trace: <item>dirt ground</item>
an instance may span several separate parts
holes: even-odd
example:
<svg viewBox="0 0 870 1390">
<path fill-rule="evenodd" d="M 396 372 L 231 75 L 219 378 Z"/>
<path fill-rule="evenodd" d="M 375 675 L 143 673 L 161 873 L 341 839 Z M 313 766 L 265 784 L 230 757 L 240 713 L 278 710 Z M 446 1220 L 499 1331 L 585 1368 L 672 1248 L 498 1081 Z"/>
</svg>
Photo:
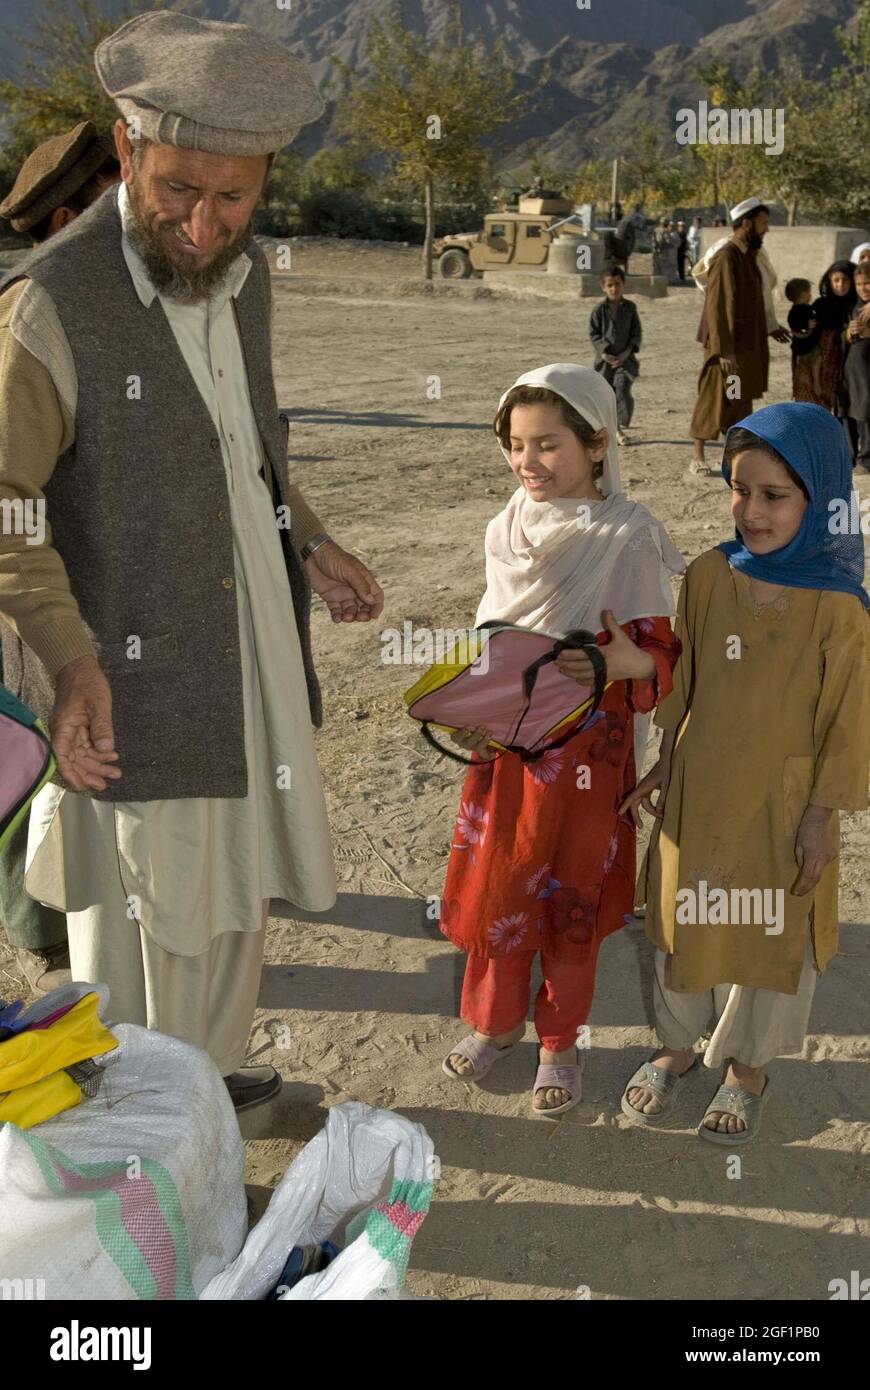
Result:
<svg viewBox="0 0 870 1390">
<path fill-rule="evenodd" d="M 386 613 L 376 626 L 333 627 L 322 604 L 314 614 L 314 641 L 327 712 L 317 739 L 333 824 L 340 893 L 335 909 L 315 919 L 276 902 L 251 1049 L 254 1060 L 274 1063 L 287 1081 L 281 1100 L 245 1117 L 250 1191 L 258 1210 L 300 1147 L 322 1127 L 327 1106 L 347 1098 L 394 1109 L 427 1127 L 443 1167 L 430 1213 L 413 1246 L 407 1287 L 414 1293 L 448 1299 L 571 1299 L 587 1288 L 595 1299 L 827 1299 L 829 1280 L 867 1269 L 870 1040 L 867 1031 L 870 815 L 846 816 L 841 880 L 842 952 L 820 983 L 803 1056 L 773 1062 L 762 1138 L 742 1152 L 742 1177 L 728 1178 L 725 1150 L 702 1143 L 693 1132 L 719 1078 L 701 1069 L 685 1085 L 673 1123 L 663 1131 L 636 1130 L 618 1110 L 622 1085 L 651 1049 L 651 951 L 639 922 L 608 939 L 601 953 L 583 1103 L 557 1123 L 536 1123 L 528 1113 L 535 1063 L 534 1034 L 478 1088 L 452 1082 L 440 1072 L 441 1057 L 464 1030 L 455 1017 L 463 960 L 427 917 L 426 899 L 440 893 L 463 771 L 430 751 L 405 713 L 401 697 L 420 669 L 383 664 L 379 631 L 409 621 L 434 628 L 471 626 L 483 583 L 483 530 L 513 490 L 513 478 L 488 428 L 500 393 L 523 371 L 555 360 L 591 361 L 587 323 L 592 301 L 549 302 L 470 282 L 423 291 L 414 249 L 299 244 L 293 247 L 292 273 L 275 277 L 274 355 L 279 404 L 292 411 L 290 453 L 295 478 L 334 536 L 369 562 L 386 591 Z M 638 300 L 645 335 L 632 444 L 622 455 L 624 486 L 662 519 L 688 560 L 730 535 L 725 485 L 688 476 L 688 426 L 700 353 L 694 338 L 701 301 L 695 289 L 678 289 L 661 301 Z M 789 398 L 789 349 L 774 345 L 770 401 Z"/>
<path fill-rule="evenodd" d="M 321 605 L 313 625 L 327 715 L 317 741 L 332 813 L 340 888 L 338 904 L 325 918 L 299 920 L 288 908 L 274 916 L 252 1047 L 288 1080 L 283 1100 L 248 1120 L 249 1182 L 267 1189 L 322 1122 L 324 1106 L 349 1097 L 395 1109 L 427 1127 L 443 1166 L 432 1209 L 411 1251 L 410 1290 L 453 1299 L 573 1298 L 586 1285 L 594 1298 L 825 1299 L 830 1279 L 867 1266 L 870 1039 L 866 1036 L 870 906 L 867 868 L 870 816 L 846 816 L 842 876 L 842 953 L 819 985 L 804 1056 L 774 1062 L 763 1137 L 744 1152 L 742 1178 L 727 1178 L 726 1151 L 703 1144 L 693 1131 L 718 1079 L 704 1070 L 687 1083 L 673 1124 L 663 1132 L 636 1130 L 618 1110 L 621 1086 L 651 1048 L 651 951 L 639 923 L 609 938 L 601 954 L 583 1103 L 554 1125 L 528 1115 L 535 1058 L 533 1035 L 478 1088 L 450 1082 L 439 1069 L 444 1050 L 465 1031 L 455 1018 L 463 959 L 427 919 L 426 899 L 441 889 L 462 770 L 430 751 L 403 710 L 401 696 L 420 670 L 382 664 L 379 630 L 409 621 L 433 627 L 470 626 L 483 583 L 482 531 L 513 490 L 513 479 L 488 429 L 499 395 L 524 369 L 556 360 L 592 361 L 586 329 L 591 303 L 512 298 L 477 281 L 421 291 L 416 250 L 294 245 L 291 276 L 276 278 L 275 366 L 280 405 L 293 409 L 290 452 L 297 481 L 334 536 L 369 562 L 387 593 L 386 611 L 378 627 L 334 628 Z M 659 515 L 688 559 L 730 534 L 724 484 L 687 476 L 688 426 L 699 352 L 694 340 L 700 301 L 695 289 L 677 289 L 662 301 L 639 300 L 645 338 L 631 447 L 622 453 L 627 491 Z M 770 401 L 789 398 L 789 352 L 774 344 Z M 432 376 L 440 378 L 440 400 L 427 395 Z"/>
</svg>

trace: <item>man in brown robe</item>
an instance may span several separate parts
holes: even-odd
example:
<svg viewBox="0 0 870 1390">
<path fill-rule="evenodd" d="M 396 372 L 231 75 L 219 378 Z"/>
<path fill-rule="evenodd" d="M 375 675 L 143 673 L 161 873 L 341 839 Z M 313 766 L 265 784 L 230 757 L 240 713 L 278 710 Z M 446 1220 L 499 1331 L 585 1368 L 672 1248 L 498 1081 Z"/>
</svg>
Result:
<svg viewBox="0 0 870 1390">
<path fill-rule="evenodd" d="M 767 390 L 769 365 L 768 334 L 762 282 L 756 259 L 769 225 L 768 209 L 756 198 L 751 198 L 732 209 L 733 237 L 712 260 L 706 290 L 704 316 L 704 341 L 705 359 L 699 379 L 698 396 L 690 425 L 693 442 L 691 473 L 703 476 L 716 476 L 720 469 L 707 467 L 704 456 L 705 440 L 714 440 L 754 410 L 756 402 Z"/>
</svg>

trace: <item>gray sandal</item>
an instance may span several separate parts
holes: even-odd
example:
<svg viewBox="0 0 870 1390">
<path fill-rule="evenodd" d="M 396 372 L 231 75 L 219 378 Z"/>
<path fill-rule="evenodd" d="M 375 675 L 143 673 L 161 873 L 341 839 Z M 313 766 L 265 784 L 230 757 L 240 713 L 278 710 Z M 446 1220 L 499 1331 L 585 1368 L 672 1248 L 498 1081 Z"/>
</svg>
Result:
<svg viewBox="0 0 870 1390">
<path fill-rule="evenodd" d="M 766 1077 L 762 1093 L 757 1096 L 740 1088 L 720 1086 L 706 1110 L 698 1129 L 699 1136 L 715 1144 L 731 1146 L 747 1143 L 756 1136 L 760 1128 L 763 1108 L 767 1095 L 770 1079 Z M 733 1115 L 742 1120 L 745 1126 L 744 1130 L 732 1133 L 710 1129 L 702 1122 L 712 1113 Z"/>
<path fill-rule="evenodd" d="M 679 1085 L 696 1067 L 698 1060 L 696 1055 L 691 1065 L 685 1072 L 678 1074 L 657 1066 L 651 1062 L 643 1063 L 629 1080 L 624 1089 L 621 1100 L 621 1109 L 624 1114 L 636 1123 L 646 1127 L 653 1127 L 662 1123 L 672 1111 L 676 1103 Z M 655 1099 L 659 1102 L 661 1109 L 653 1114 L 646 1114 L 634 1107 L 628 1100 L 628 1091 L 637 1087 L 642 1087 L 651 1091 Z"/>
<path fill-rule="evenodd" d="M 575 1054 L 577 1059 L 575 1064 L 543 1064 L 539 1061 L 532 1089 L 532 1114 L 534 1119 L 549 1119 L 558 1117 L 578 1105 L 582 1098 L 582 1074 L 585 1062 L 585 1051 L 575 1047 Z M 569 1099 L 560 1105 L 554 1107 L 536 1108 L 533 1103 L 535 1095 L 541 1089 L 559 1089 L 567 1092 Z"/>
<path fill-rule="evenodd" d="M 516 1043 L 501 1047 L 478 1038 L 474 1034 L 470 1034 L 452 1048 L 442 1062 L 442 1071 L 451 1079 L 466 1082 L 475 1082 L 484 1078 L 497 1061 L 511 1054 L 516 1049 Z M 472 1062 L 473 1071 L 463 1074 L 456 1071 L 448 1064 L 451 1055 L 459 1055 Z"/>
</svg>

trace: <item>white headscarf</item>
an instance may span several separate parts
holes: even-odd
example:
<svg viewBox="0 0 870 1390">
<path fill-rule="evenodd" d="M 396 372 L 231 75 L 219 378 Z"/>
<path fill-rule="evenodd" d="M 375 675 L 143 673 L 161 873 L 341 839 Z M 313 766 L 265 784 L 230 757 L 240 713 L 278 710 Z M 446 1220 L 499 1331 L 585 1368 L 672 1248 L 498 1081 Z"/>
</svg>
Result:
<svg viewBox="0 0 870 1390">
<path fill-rule="evenodd" d="M 505 509 L 488 524 L 485 543 L 487 587 L 476 616 L 476 625 L 489 620 L 509 622 L 559 635 L 580 627 L 596 633 L 603 630 L 601 611 L 611 608 L 619 624 L 645 617 L 674 615 L 675 609 L 669 575 L 683 572 L 685 563 L 661 524 L 641 504 L 630 501 L 621 490 L 617 434 L 616 397 L 600 373 L 572 363 L 556 363 L 521 375 L 511 388 L 524 385 L 547 388 L 566 400 L 595 430 L 607 429 L 608 443 L 599 490 L 603 495 L 600 501 L 563 497 L 547 503 L 533 500 L 522 486 L 513 494 Z M 501 448 L 509 462 L 509 450 Z"/>
<path fill-rule="evenodd" d="M 858 265 L 860 261 L 861 254 L 866 251 L 870 251 L 870 242 L 864 242 L 857 245 L 852 252 L 851 257 L 853 264 Z"/>
</svg>

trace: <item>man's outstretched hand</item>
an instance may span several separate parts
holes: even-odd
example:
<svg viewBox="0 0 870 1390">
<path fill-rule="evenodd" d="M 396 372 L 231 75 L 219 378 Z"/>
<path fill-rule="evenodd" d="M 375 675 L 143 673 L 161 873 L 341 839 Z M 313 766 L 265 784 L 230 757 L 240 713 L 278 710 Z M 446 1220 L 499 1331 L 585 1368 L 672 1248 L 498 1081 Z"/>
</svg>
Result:
<svg viewBox="0 0 870 1390">
<path fill-rule="evenodd" d="M 334 622 L 368 621 L 379 616 L 383 610 L 384 595 L 371 573 L 361 561 L 330 540 L 321 544 L 305 562 L 312 587 L 328 606 Z"/>
<path fill-rule="evenodd" d="M 118 767 L 112 719 L 112 698 L 109 684 L 96 659 L 88 655 L 63 666 L 58 676 L 54 706 L 50 722 L 51 738 L 60 777 L 73 791 L 106 791 L 108 780 L 118 780 L 122 774 Z"/>
</svg>

